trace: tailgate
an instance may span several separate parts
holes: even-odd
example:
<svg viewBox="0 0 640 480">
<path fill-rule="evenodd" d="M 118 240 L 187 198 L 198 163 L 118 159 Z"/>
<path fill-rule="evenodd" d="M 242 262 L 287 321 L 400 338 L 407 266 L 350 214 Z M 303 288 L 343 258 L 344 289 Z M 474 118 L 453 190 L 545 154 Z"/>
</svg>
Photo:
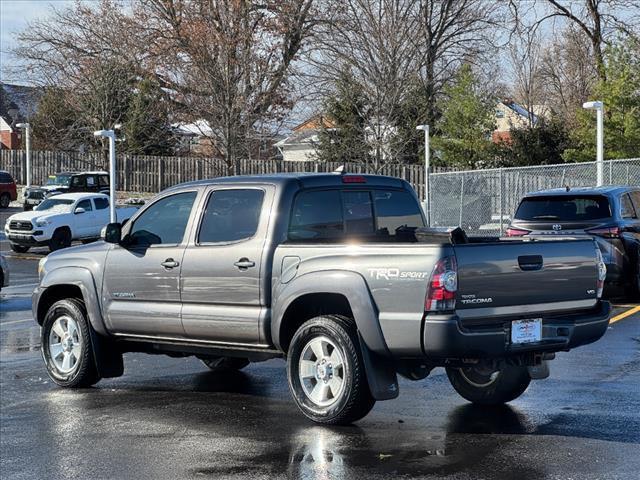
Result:
<svg viewBox="0 0 640 480">
<path fill-rule="evenodd" d="M 597 301 L 597 269 L 595 244 L 592 239 L 581 240 L 526 242 L 508 242 L 485 244 L 463 244 L 454 246 L 458 269 L 458 288 L 456 300 L 456 309 L 461 319 L 479 318 L 500 315 L 522 315 L 593 307 Z"/>
</svg>

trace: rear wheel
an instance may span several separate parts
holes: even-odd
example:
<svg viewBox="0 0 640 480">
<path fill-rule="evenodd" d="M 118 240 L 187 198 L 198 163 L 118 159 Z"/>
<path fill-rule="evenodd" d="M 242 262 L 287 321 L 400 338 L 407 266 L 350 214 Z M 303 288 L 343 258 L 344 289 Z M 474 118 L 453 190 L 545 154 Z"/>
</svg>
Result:
<svg viewBox="0 0 640 480">
<path fill-rule="evenodd" d="M 487 405 L 496 405 L 509 402 L 519 397 L 527 388 L 531 380 L 527 367 L 507 365 L 503 364 L 497 369 L 482 365 L 460 368 L 447 367 L 446 371 L 449 379 L 456 392 L 469 401 L 473 403 Z"/>
<path fill-rule="evenodd" d="M 69 247 L 72 241 L 71 232 L 66 228 L 58 228 L 54 233 L 52 237 L 49 241 L 49 248 L 51 252 L 65 248 Z"/>
<path fill-rule="evenodd" d="M 1 208 L 5 209 L 9 207 L 11 200 L 10 195 L 6 193 L 5 193 L 1 195 L 0 196 L 0 208 Z"/>
<path fill-rule="evenodd" d="M 244 358 L 228 357 L 214 357 L 212 358 L 202 358 L 201 360 L 207 367 L 213 371 L 221 371 L 240 370 L 250 364 L 249 360 Z"/>
<path fill-rule="evenodd" d="M 83 302 L 76 299 L 65 299 L 54 303 L 49 309 L 42 324 L 41 337 L 42 353 L 49 376 L 58 385 L 71 388 L 91 386 L 100 380 L 96 366 L 90 338 L 90 327 Z"/>
<path fill-rule="evenodd" d="M 356 330 L 351 320 L 345 317 L 336 315 L 328 315 L 314 318 L 304 323 L 295 334 L 290 344 L 287 367 L 289 386 L 295 402 L 304 415 L 316 422 L 325 424 L 346 425 L 363 418 L 373 407 L 375 403 L 369 389 Z"/>
<path fill-rule="evenodd" d="M 30 247 L 20 245 L 12 243 L 10 245 L 11 250 L 17 253 L 25 253 L 29 251 Z"/>
<path fill-rule="evenodd" d="M 628 279 L 625 283 L 626 286 L 625 291 L 627 298 L 632 301 L 636 301 L 640 300 L 640 243 L 633 245 L 633 249 L 630 248 L 628 253 L 630 259 L 629 272 L 627 277 Z"/>
</svg>

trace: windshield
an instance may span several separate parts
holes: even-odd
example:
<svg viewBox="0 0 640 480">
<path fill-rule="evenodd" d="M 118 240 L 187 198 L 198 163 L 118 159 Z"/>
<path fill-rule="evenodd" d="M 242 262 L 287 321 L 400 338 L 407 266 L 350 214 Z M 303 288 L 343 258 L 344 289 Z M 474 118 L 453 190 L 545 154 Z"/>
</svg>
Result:
<svg viewBox="0 0 640 480">
<path fill-rule="evenodd" d="M 71 175 L 50 175 L 47 180 L 47 185 L 64 186 L 69 186 Z"/>
<path fill-rule="evenodd" d="M 50 211 L 69 212 L 71 206 L 75 200 L 50 198 L 45 200 L 34 209 L 40 211 Z"/>
<path fill-rule="evenodd" d="M 611 213 L 608 199 L 600 195 L 582 195 L 578 196 L 562 195 L 563 196 L 533 197 L 523 199 L 516 213 L 515 218 L 519 220 L 534 221 L 543 221 L 547 220 L 556 221 L 584 221 L 600 219 L 610 217 Z"/>
</svg>

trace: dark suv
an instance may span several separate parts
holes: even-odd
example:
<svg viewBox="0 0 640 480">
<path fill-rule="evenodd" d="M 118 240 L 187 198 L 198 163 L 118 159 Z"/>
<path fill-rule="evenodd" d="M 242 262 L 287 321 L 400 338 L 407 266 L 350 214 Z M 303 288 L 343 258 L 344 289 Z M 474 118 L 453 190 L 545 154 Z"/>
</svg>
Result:
<svg viewBox="0 0 640 480">
<path fill-rule="evenodd" d="M 24 210 L 30 210 L 41 203 L 47 197 L 61 193 L 86 192 L 109 193 L 109 178 L 108 173 L 100 171 L 98 172 L 63 172 L 54 174 L 49 176 L 45 185 L 40 187 L 32 187 L 25 191 L 24 204 Z"/>
<path fill-rule="evenodd" d="M 595 239 L 601 251 L 607 267 L 606 281 L 608 290 L 625 288 L 627 294 L 636 297 L 640 296 L 640 186 L 606 186 L 604 187 L 591 187 L 555 189 L 531 193 L 523 198 L 507 231 L 507 236 L 516 237 L 539 237 L 554 238 L 590 235 Z"/>
</svg>

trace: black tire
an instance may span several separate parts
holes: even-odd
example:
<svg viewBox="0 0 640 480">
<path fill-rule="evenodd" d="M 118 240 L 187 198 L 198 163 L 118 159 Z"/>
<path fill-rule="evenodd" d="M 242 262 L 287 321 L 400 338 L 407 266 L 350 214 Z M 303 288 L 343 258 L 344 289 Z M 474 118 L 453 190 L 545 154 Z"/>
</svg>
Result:
<svg viewBox="0 0 640 480">
<path fill-rule="evenodd" d="M 98 382 L 100 378 L 96 366 L 89 330 L 91 328 L 87 318 L 86 310 L 83 302 L 76 299 L 65 299 L 54 303 L 49 309 L 44 319 L 41 332 L 42 355 L 50 378 L 58 385 L 70 388 L 79 388 L 91 386 Z M 79 354 L 72 369 L 67 372 L 61 371 L 52 358 L 52 347 L 49 346 L 53 328 L 57 320 L 65 317 L 69 317 L 74 320 L 78 328 L 77 336 L 80 341 Z"/>
<path fill-rule="evenodd" d="M 477 367 L 470 367 L 459 369 L 450 367 L 446 368 L 447 375 L 453 387 L 457 393 L 467 400 L 475 404 L 488 405 L 497 405 L 509 402 L 519 397 L 527 388 L 531 380 L 530 376 L 526 367 L 507 365 L 503 364 L 492 379 L 490 372 L 479 371 Z"/>
<path fill-rule="evenodd" d="M 0 208 L 5 209 L 9 207 L 11 200 L 10 195 L 7 193 L 3 193 L 0 197 Z"/>
<path fill-rule="evenodd" d="M 369 413 L 376 401 L 370 393 L 356 329 L 351 319 L 337 315 L 326 315 L 314 318 L 304 323 L 297 331 L 291 341 L 288 353 L 287 370 L 289 387 L 295 402 L 305 416 L 316 423 L 335 425 L 348 425 L 362 418 Z M 342 381 L 339 393 L 329 401 L 334 402 L 324 406 L 320 405 L 312 400 L 306 392 L 299 375 L 301 357 L 311 341 L 320 338 L 328 339 L 338 350 L 342 360 L 342 367 L 333 371 Z M 316 383 L 324 381 L 316 377 Z M 321 359 L 315 358 L 316 366 Z"/>
<path fill-rule="evenodd" d="M 250 364 L 249 360 L 244 358 L 230 357 L 212 357 L 210 358 L 201 358 L 201 360 L 210 370 L 215 371 L 235 371 L 240 370 Z"/>
<path fill-rule="evenodd" d="M 23 211 L 29 211 L 33 210 L 34 206 L 26 203 L 24 203 L 23 206 Z"/>
<path fill-rule="evenodd" d="M 25 253 L 29 251 L 30 247 L 28 246 L 24 246 L 12 243 L 10 243 L 10 246 L 11 250 L 17 253 Z"/>
<path fill-rule="evenodd" d="M 49 242 L 49 249 L 51 252 L 65 248 L 70 247 L 72 240 L 71 233 L 68 229 L 63 227 L 56 230 L 53 235 Z"/>
</svg>

